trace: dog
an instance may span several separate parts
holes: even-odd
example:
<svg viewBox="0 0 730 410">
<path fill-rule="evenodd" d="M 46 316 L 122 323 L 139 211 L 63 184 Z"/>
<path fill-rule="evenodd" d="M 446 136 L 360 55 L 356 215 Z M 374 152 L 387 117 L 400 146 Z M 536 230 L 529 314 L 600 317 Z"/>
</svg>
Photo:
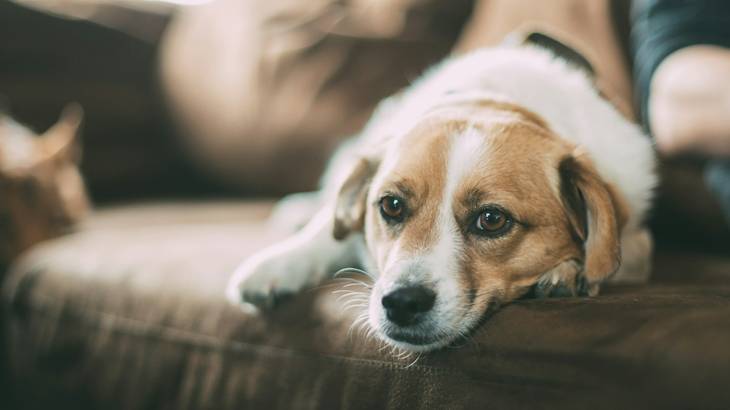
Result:
<svg viewBox="0 0 730 410">
<path fill-rule="evenodd" d="M 334 157 L 324 177 L 319 210 L 300 231 L 244 261 L 231 278 L 226 293 L 232 303 L 270 309 L 284 296 L 324 281 L 340 268 L 360 265 L 373 279 L 367 306 L 367 323 L 383 341 L 404 350 L 418 352 L 442 348 L 470 333 L 489 312 L 525 295 L 540 297 L 597 295 L 604 281 L 643 282 L 649 278 L 652 240 L 645 223 L 656 181 L 654 147 L 639 127 L 621 115 L 596 89 L 588 67 L 554 50 L 563 48 L 522 44 L 483 49 L 448 59 L 431 69 L 404 91 L 381 102 L 361 134 L 346 143 Z"/>
</svg>

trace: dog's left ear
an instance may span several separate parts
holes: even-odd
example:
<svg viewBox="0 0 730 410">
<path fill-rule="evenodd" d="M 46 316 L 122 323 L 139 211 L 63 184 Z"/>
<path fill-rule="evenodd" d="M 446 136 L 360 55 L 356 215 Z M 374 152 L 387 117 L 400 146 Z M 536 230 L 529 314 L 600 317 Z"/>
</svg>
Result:
<svg viewBox="0 0 730 410">
<path fill-rule="evenodd" d="M 373 160 L 365 158 L 360 158 L 353 166 L 348 176 L 344 181 L 341 186 L 337 196 L 335 209 L 333 237 L 337 240 L 341 240 L 347 237 L 351 232 L 362 230 L 366 207 L 366 199 L 371 180 L 377 168 L 377 164 Z"/>
<path fill-rule="evenodd" d="M 620 240 L 620 230 L 626 219 L 626 213 L 622 203 L 612 189 L 600 176 L 588 157 L 584 154 L 575 153 L 562 159 L 559 168 L 563 204 L 574 235 L 584 246 L 583 275 L 588 282 L 588 286 L 595 289 L 592 293 L 596 293 L 600 282 L 615 272 L 619 268 L 621 257 Z"/>
</svg>

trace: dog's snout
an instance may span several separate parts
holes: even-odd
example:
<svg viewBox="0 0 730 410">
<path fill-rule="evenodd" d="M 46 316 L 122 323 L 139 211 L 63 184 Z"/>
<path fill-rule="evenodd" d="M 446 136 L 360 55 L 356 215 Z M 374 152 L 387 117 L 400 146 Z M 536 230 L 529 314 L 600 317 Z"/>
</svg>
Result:
<svg viewBox="0 0 730 410">
<path fill-rule="evenodd" d="M 432 290 L 422 286 L 412 286 L 397 289 L 389 293 L 382 298 L 382 304 L 385 309 L 388 320 L 400 326 L 406 326 L 416 323 L 419 319 L 422 313 L 428 312 L 434 306 L 436 295 Z"/>
</svg>

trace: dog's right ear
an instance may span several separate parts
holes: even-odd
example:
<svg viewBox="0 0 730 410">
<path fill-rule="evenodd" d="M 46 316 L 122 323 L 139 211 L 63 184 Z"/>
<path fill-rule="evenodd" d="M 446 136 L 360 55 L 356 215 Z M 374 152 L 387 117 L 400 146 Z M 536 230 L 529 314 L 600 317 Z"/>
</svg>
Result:
<svg viewBox="0 0 730 410">
<path fill-rule="evenodd" d="M 576 152 L 562 159 L 559 166 L 559 172 L 561 179 L 561 191 L 568 219 L 576 239 L 583 243 L 584 250 L 583 273 L 588 282 L 588 293 L 592 295 L 596 293 L 598 284 L 617 270 L 620 264 L 621 252 L 619 239 L 621 229 L 625 224 L 627 212 L 615 193 L 603 179 L 584 153 Z"/>
<path fill-rule="evenodd" d="M 353 231 L 361 231 L 363 226 L 366 208 L 366 201 L 368 189 L 372 178 L 377 168 L 377 164 L 373 161 L 365 158 L 361 158 L 355 163 L 346 179 L 343 182 L 337 195 L 335 210 L 333 235 L 336 240 L 341 240 L 345 238 Z"/>
</svg>

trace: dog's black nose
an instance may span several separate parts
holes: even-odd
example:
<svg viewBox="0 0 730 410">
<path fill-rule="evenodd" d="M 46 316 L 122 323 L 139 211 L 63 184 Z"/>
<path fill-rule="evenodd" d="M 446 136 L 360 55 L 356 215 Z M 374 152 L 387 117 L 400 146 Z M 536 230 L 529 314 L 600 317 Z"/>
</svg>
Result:
<svg viewBox="0 0 730 410">
<path fill-rule="evenodd" d="M 405 287 L 394 290 L 382 298 L 382 304 L 386 311 L 386 317 L 392 322 L 400 326 L 406 326 L 416 323 L 420 318 L 420 314 L 430 311 L 434 305 L 436 295 L 433 291 L 422 286 L 414 286 L 410 287 Z"/>
</svg>

